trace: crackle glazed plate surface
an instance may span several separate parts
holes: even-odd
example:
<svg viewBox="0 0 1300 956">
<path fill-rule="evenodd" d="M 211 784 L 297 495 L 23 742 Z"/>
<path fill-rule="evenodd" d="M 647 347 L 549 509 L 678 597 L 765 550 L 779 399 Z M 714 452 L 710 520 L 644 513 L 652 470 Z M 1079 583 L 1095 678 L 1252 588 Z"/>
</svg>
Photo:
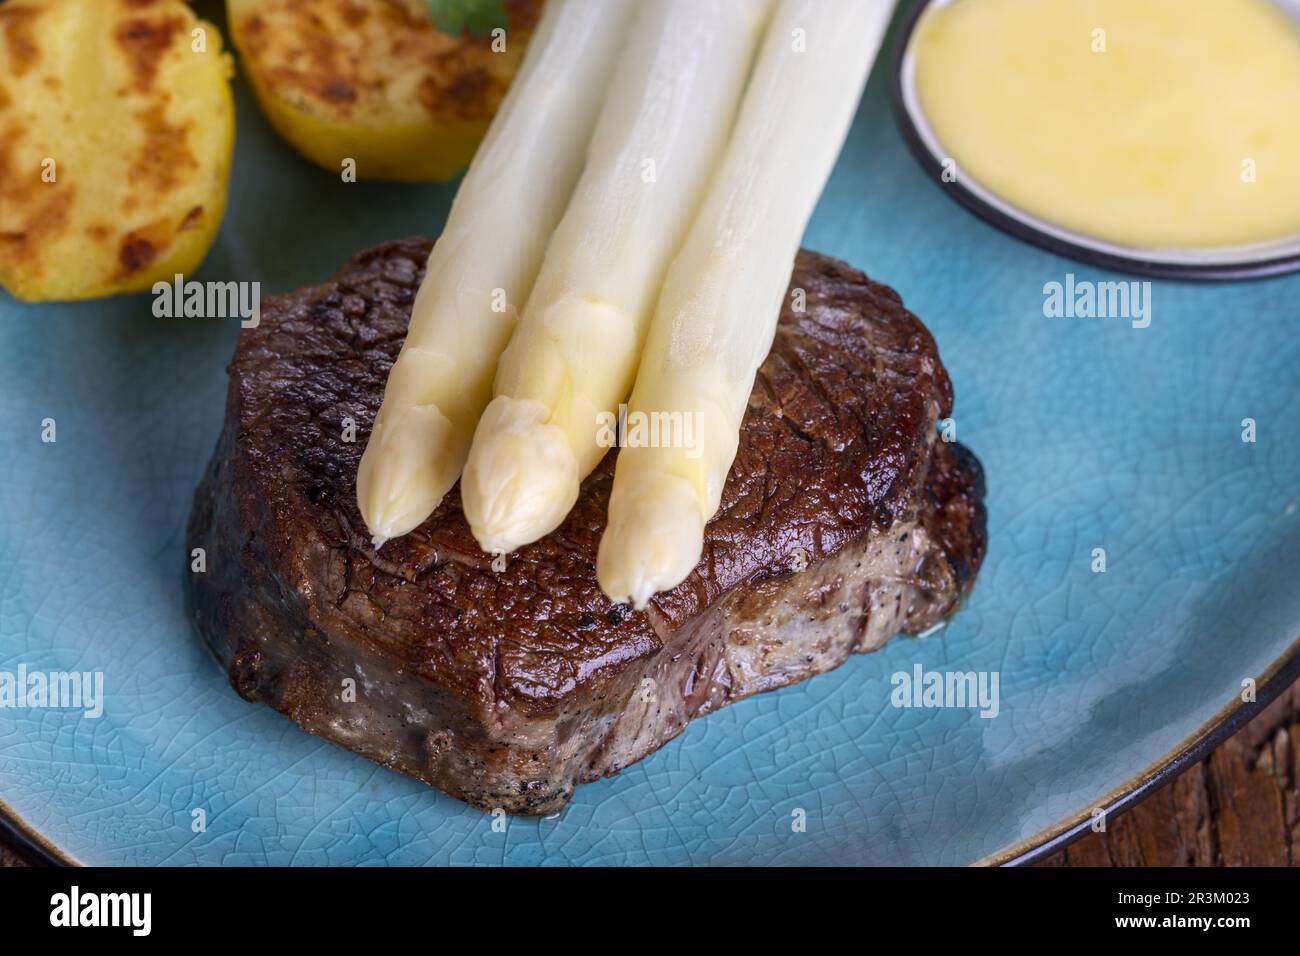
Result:
<svg viewBox="0 0 1300 956">
<path fill-rule="evenodd" d="M 266 708 L 241 701 L 196 636 L 186 610 L 183 530 L 193 491 L 218 434 L 237 320 L 155 319 L 149 297 L 28 308 L 0 294 L 0 671 L 102 671 L 105 709 L 96 720 L 72 710 L 0 708 L 0 808 L 10 828 L 52 858 L 92 864 L 947 864 L 1032 859 L 1089 824 L 1095 809 L 1123 806 L 1194 759 L 1300 672 L 1300 306 L 1300 276 L 1227 286 L 1154 281 L 1139 294 L 1144 316 L 1047 317 L 1045 286 L 1128 280 L 1020 243 L 958 208 L 911 158 L 889 112 L 883 56 L 804 244 L 857 265 L 897 289 L 934 333 L 956 386 L 956 433 L 987 468 L 990 550 L 970 600 L 944 629 L 923 639 L 901 638 L 822 677 L 725 708 L 619 776 L 582 787 L 558 817 L 509 819 L 502 833 L 489 816 L 310 736 Z M 272 134 L 242 82 L 237 88 L 238 140 L 230 206 L 218 243 L 195 279 L 259 280 L 268 294 L 326 279 L 354 251 L 389 238 L 439 231 L 453 187 L 346 184 L 301 160 Z M 970 709 L 891 707 L 892 675 L 922 671 L 997 674 L 997 716 Z M 56 442 L 42 442 L 43 420 L 56 421 Z M 1243 682 L 1261 703 L 1242 704 Z"/>
</svg>

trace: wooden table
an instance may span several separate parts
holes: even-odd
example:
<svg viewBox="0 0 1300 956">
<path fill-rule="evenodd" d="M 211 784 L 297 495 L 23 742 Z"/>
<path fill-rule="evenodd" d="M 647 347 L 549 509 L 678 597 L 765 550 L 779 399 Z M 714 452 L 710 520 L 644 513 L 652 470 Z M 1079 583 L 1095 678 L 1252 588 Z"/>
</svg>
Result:
<svg viewBox="0 0 1300 956">
<path fill-rule="evenodd" d="M 1202 762 L 1128 812 L 1115 817 L 1105 834 L 1090 834 L 1043 862 L 1041 866 L 1300 865 L 1300 687 L 1298 683 Z M 0 866 L 21 866 L 25 863 L 0 842 Z"/>
</svg>

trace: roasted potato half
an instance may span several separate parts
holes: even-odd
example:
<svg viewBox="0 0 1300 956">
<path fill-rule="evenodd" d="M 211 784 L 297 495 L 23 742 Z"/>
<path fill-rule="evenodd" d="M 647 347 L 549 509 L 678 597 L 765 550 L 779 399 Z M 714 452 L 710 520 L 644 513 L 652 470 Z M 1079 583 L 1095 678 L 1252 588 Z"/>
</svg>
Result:
<svg viewBox="0 0 1300 956">
<path fill-rule="evenodd" d="M 245 73 L 274 129 L 306 158 L 339 175 L 347 158 L 355 161 L 358 179 L 447 180 L 468 165 L 517 69 L 540 12 L 542 0 L 505 0 L 508 23 L 503 50 L 493 50 L 493 37 L 452 36 L 437 30 L 424 0 L 227 0 L 229 27 Z"/>
<path fill-rule="evenodd" d="M 147 289 L 157 280 L 195 269 L 212 244 L 224 212 L 234 133 L 229 57 L 222 52 L 219 30 L 199 20 L 181 0 L 8 0 L 0 5 L 0 285 L 27 301 L 81 299 Z"/>
</svg>

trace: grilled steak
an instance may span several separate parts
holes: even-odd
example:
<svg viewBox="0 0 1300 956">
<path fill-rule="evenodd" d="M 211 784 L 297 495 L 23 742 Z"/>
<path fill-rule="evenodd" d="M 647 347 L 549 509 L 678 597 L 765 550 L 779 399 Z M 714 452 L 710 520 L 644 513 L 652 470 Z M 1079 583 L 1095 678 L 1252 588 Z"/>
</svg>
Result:
<svg viewBox="0 0 1300 956">
<path fill-rule="evenodd" d="M 660 747 L 696 718 L 745 696 L 790 684 L 839 665 L 850 653 L 874 650 L 896 633 L 926 630 L 955 608 L 979 568 L 986 544 L 981 470 L 972 454 L 936 436 L 936 420 L 951 413 L 951 386 L 929 333 L 893 292 L 839 261 L 801 251 L 791 284 L 806 291 L 806 309 L 783 314 L 771 353 L 759 372 L 720 511 L 707 527 L 703 557 L 689 579 L 641 612 L 607 601 L 596 583 L 595 560 L 613 473 L 613 454 L 586 481 L 575 509 L 558 531 L 511 556 L 503 569 L 476 547 L 454 492 L 417 531 L 374 551 L 355 503 L 355 474 L 389 369 L 399 351 L 430 243 L 413 238 L 360 253 L 331 281 L 265 302 L 259 327 L 243 331 L 234 357 L 224 431 L 196 497 L 188 529 L 188 547 L 206 549 L 206 570 L 190 575 L 198 628 L 245 699 L 265 702 L 309 731 L 487 810 L 547 814 L 565 805 L 576 785 L 616 772 Z"/>
</svg>

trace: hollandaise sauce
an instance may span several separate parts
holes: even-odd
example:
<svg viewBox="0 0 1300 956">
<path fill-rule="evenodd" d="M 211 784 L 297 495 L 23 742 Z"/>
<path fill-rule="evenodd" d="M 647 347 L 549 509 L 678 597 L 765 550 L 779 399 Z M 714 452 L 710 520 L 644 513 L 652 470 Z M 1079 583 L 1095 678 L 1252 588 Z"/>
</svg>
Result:
<svg viewBox="0 0 1300 956">
<path fill-rule="evenodd" d="M 1118 245 L 1148 248 L 1210 248 L 1270 242 L 1300 234 L 1300 24 L 1272 0 L 952 0 L 932 5 L 922 17 L 913 43 L 916 92 L 923 114 L 958 178 L 971 179 L 1008 203 L 1046 222 Z"/>
</svg>

